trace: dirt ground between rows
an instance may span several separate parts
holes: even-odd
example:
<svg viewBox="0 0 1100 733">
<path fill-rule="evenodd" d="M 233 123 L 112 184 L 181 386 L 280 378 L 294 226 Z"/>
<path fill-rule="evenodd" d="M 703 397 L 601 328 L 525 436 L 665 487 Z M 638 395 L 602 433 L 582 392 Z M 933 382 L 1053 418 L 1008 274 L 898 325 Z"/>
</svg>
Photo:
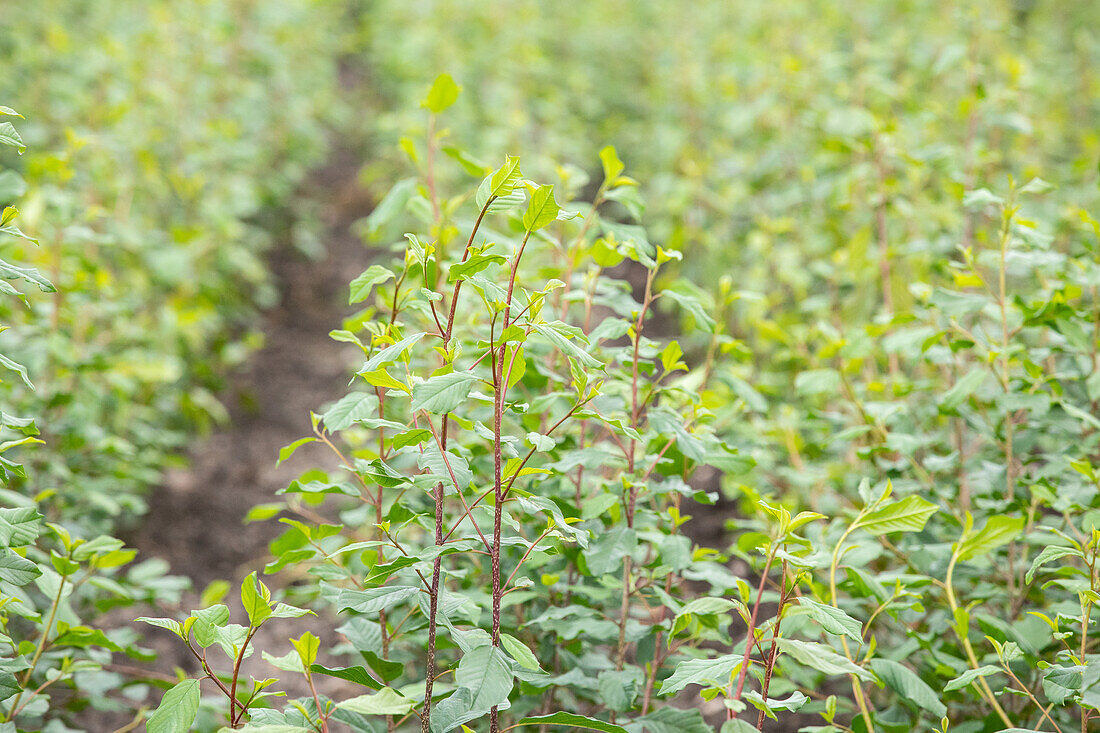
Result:
<svg viewBox="0 0 1100 733">
<path fill-rule="evenodd" d="M 370 212 L 369 201 L 356 185 L 357 161 L 345 153 L 315 177 L 311 186 L 330 193 L 323 205 L 325 258 L 315 262 L 286 244 L 275 250 L 269 262 L 281 295 L 281 303 L 263 315 L 264 347 L 251 358 L 248 368 L 234 377 L 223 399 L 231 414 L 231 424 L 205 440 L 191 452 L 188 469 L 171 471 L 150 500 L 150 511 L 136 543 L 143 556 L 158 556 L 168 561 L 174 572 L 190 576 L 198 589 L 214 579 L 235 579 L 263 564 L 267 544 L 284 526 L 271 521 L 242 524 L 246 513 L 257 504 L 277 500 L 276 493 L 307 468 L 330 466 L 332 455 L 322 447 L 306 444 L 291 459 L 276 467 L 280 448 L 311 433 L 310 411 L 320 412 L 325 404 L 343 396 L 359 349 L 332 340 L 328 335 L 353 310 L 347 306 L 348 282 L 369 265 L 373 254 L 350 231 L 351 223 Z"/>
</svg>

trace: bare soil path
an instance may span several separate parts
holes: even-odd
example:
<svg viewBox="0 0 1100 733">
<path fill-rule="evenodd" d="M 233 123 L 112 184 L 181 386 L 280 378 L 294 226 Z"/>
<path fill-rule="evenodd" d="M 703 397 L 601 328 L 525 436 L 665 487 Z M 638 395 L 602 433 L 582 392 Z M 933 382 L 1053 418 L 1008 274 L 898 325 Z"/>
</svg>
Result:
<svg viewBox="0 0 1100 733">
<path fill-rule="evenodd" d="M 331 456 L 312 444 L 304 447 L 293 459 L 276 468 L 279 448 L 311 433 L 309 413 L 344 395 L 356 350 L 327 337 L 349 313 L 347 302 L 348 282 L 367 266 L 372 254 L 349 230 L 351 223 L 370 212 L 370 203 L 355 181 L 360 162 L 349 154 L 337 152 L 330 164 L 310 180 L 310 190 L 323 204 L 325 258 L 312 261 L 286 243 L 272 252 L 269 262 L 282 299 L 279 305 L 264 314 L 265 346 L 252 357 L 246 370 L 234 377 L 223 399 L 230 411 L 231 423 L 194 447 L 188 469 L 172 471 L 150 499 L 150 510 L 135 541 L 141 557 L 160 557 L 168 561 L 173 572 L 191 577 L 197 590 L 214 579 L 234 580 L 261 566 L 268 542 L 283 526 L 273 521 L 242 524 L 246 514 L 254 505 L 275 500 L 275 493 L 307 468 L 331 464 Z"/>
</svg>

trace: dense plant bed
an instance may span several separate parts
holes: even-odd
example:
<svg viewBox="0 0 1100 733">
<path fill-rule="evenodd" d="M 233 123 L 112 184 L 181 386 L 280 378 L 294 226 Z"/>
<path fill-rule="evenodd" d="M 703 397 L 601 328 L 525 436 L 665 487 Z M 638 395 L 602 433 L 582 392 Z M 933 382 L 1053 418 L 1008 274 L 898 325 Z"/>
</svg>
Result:
<svg viewBox="0 0 1100 733">
<path fill-rule="evenodd" d="M 1037 179 L 998 195 L 983 189 L 967 195 L 977 246 L 960 251 L 953 288 L 912 285 L 920 307 L 875 326 L 838 323 L 815 368 L 797 372 L 783 412 L 759 415 L 746 408 L 755 392 L 720 355 L 734 344 L 685 283 L 660 275 L 681 254 L 651 242 L 642 227 L 606 216 L 614 191 L 635 186 L 612 147 L 600 151 L 603 175 L 591 204 L 575 200 L 585 181 L 564 168 L 555 186 L 525 180 L 515 157 L 493 172 L 461 153 L 470 174 L 485 175 L 477 189 L 451 197 L 438 183 L 438 133 L 406 148 L 420 169 L 418 182 L 398 186 L 364 225 L 383 229 L 389 219 L 415 222 L 393 266 L 373 265 L 352 283 L 350 301 L 368 306 L 331 336 L 361 346 L 365 360 L 348 395 L 314 417 L 315 434 L 287 447 L 280 458 L 315 440 L 331 448 L 335 464 L 306 473 L 256 515 L 282 513 L 287 530 L 273 545 L 267 573 L 290 574 L 286 605 L 253 575 L 240 590 L 247 618 L 234 625 L 228 606 L 215 604 L 182 621 L 158 619 L 211 661 L 206 679 L 242 696 L 221 701 L 230 725 L 253 728 L 451 731 L 475 723 L 492 731 L 543 725 L 617 731 L 713 730 L 715 714 L 724 733 L 755 730 L 795 712 L 820 716 L 807 730 L 1087 730 L 1097 705 L 1096 653 L 1088 635 L 1093 604 L 1099 599 L 1096 461 L 1096 242 L 1090 218 L 1065 253 L 1054 252 L 1026 211 L 1050 186 Z M 236 674 L 257 628 L 273 617 L 303 615 L 307 606 L 336 622 L 327 634 L 305 633 L 266 657 L 275 668 L 302 675 L 311 694 L 271 710 L 275 679 L 246 685 Z M 715 466 L 739 489 L 747 518 L 731 522 L 731 547 L 695 547 L 684 534 L 686 500 L 713 501 L 690 486 L 695 466 Z M 710 357 L 690 367 L 678 343 L 644 335 L 656 302 L 684 310 L 711 342 Z M 188 680 L 166 695 L 157 720 L 192 719 L 200 708 L 200 681 Z M 443 75 L 423 102 L 432 117 L 454 102 L 458 87 Z M 606 269 L 630 261 L 645 274 L 641 289 L 607 276 Z M 326 676 L 363 686 L 331 697 L 317 688 Z M 776 455 L 766 441 L 793 418 L 801 431 L 782 433 L 787 451 Z M 733 555 L 751 564 L 755 573 L 743 578 L 728 568 Z M 810 484 L 808 507 L 791 487 L 797 478 Z"/>
</svg>

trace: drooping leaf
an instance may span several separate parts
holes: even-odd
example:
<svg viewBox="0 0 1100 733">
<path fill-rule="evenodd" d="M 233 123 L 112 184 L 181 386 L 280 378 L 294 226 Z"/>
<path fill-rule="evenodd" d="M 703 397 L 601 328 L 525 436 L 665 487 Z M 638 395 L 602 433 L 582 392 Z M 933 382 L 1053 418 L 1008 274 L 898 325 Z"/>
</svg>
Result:
<svg viewBox="0 0 1100 733">
<path fill-rule="evenodd" d="M 348 610 L 352 610 L 362 614 L 371 615 L 390 608 L 404 601 L 415 597 L 419 592 L 419 588 L 415 586 L 385 586 L 360 590 L 354 589 L 344 589 L 340 591 L 338 603 L 341 612 Z"/>
<path fill-rule="evenodd" d="M 467 399 L 476 382 L 479 381 L 478 377 L 470 372 L 463 371 L 434 376 L 413 386 L 411 410 L 415 412 L 421 410 L 436 414 L 445 414 L 453 411 Z"/>
<path fill-rule="evenodd" d="M 522 667 L 529 670 L 536 671 L 540 669 L 538 659 L 528 646 L 518 639 L 506 633 L 500 634 L 501 645 L 508 654 Z"/>
<path fill-rule="evenodd" d="M 1028 583 L 1032 582 L 1034 576 L 1040 567 L 1047 563 L 1060 558 L 1068 556 L 1073 556 L 1084 560 L 1083 554 L 1075 548 L 1062 546 L 1051 545 L 1043 549 L 1033 562 L 1025 577 L 1025 581 Z"/>
<path fill-rule="evenodd" d="M 1055 666 L 1048 667 L 1043 675 L 1042 684 L 1043 691 L 1049 701 L 1057 705 L 1063 705 L 1075 698 L 1082 688 L 1083 676 L 1086 667 L 1081 665 L 1067 667 Z"/>
<path fill-rule="evenodd" d="M 907 667 L 895 661 L 883 658 L 877 658 L 869 661 L 869 665 L 874 673 L 903 699 L 925 710 L 937 719 L 943 718 L 947 713 L 947 709 L 936 692 L 917 675 Z"/>
<path fill-rule="evenodd" d="M 371 266 L 353 280 L 350 285 L 349 305 L 361 302 L 367 299 L 374 287 L 396 277 L 392 271 L 385 267 L 376 264 Z"/>
<path fill-rule="evenodd" d="M 1000 667 L 991 665 L 984 665 L 976 669 L 968 669 L 962 674 L 947 683 L 944 687 L 945 692 L 963 688 L 973 683 L 977 678 L 1004 672 Z"/>
<path fill-rule="evenodd" d="M 1025 521 L 1023 517 L 1010 517 L 997 515 L 989 518 L 981 530 L 974 532 L 966 532 L 958 543 L 956 550 L 959 561 L 966 561 L 979 557 L 1015 540 L 1019 536 L 1023 529 Z"/>
<path fill-rule="evenodd" d="M 278 460 L 276 465 L 280 464 L 284 461 L 289 459 L 296 451 L 301 446 L 312 442 L 316 442 L 318 440 L 313 437 L 306 437 L 295 441 L 280 449 Z"/>
<path fill-rule="evenodd" d="M 501 649 L 491 646 L 481 646 L 462 656 L 455 674 L 455 683 L 472 691 L 471 709 L 488 711 L 492 707 L 497 706 L 506 701 L 513 686 L 513 674 L 510 665 Z"/>
<path fill-rule="evenodd" d="M 358 420 L 371 417 L 375 412 L 378 400 L 376 396 L 367 392 L 351 392 L 331 406 L 322 416 L 325 426 L 331 431 L 341 431 L 346 429 Z"/>
<path fill-rule="evenodd" d="M 660 695 L 666 695 L 678 692 L 690 684 L 700 685 L 704 687 L 715 687 L 725 689 L 729 684 L 732 674 L 738 670 L 743 658 L 741 654 L 730 654 L 711 659 L 690 659 L 679 663 L 671 676 L 661 684 Z"/>
<path fill-rule="evenodd" d="M 156 711 L 149 717 L 146 726 L 147 733 L 188 733 L 198 711 L 200 695 L 199 680 L 189 679 L 177 684 L 167 691 Z"/>
<path fill-rule="evenodd" d="M 43 573 L 35 563 L 19 555 L 7 547 L 0 547 L 0 579 L 18 586 L 28 584 Z"/>
<path fill-rule="evenodd" d="M 454 263 L 448 270 L 447 279 L 448 283 L 454 283 L 461 279 L 466 279 L 484 270 L 490 266 L 504 264 L 507 260 L 503 255 L 495 254 L 475 254 L 463 261 Z"/>
<path fill-rule="evenodd" d="M 862 643 L 862 624 L 857 620 L 838 608 L 815 601 L 802 595 L 799 599 L 799 604 L 812 619 L 829 634 L 846 636 L 857 643 Z"/>
<path fill-rule="evenodd" d="M 370 675 L 366 668 L 359 666 L 340 668 L 330 668 L 317 664 L 312 664 L 310 668 L 311 672 L 317 674 L 321 674 L 352 682 L 355 684 L 377 690 L 382 689 L 382 685 Z"/>
<path fill-rule="evenodd" d="M 521 726 L 560 726 L 599 731 L 603 733 L 628 733 L 627 729 L 621 726 L 578 714 L 567 712 L 557 712 L 549 715 L 525 717 L 517 723 Z"/>
<path fill-rule="evenodd" d="M 829 675 L 853 675 L 865 681 L 872 679 L 872 674 L 823 644 L 790 639 L 781 638 L 776 641 L 781 651 L 792 656 L 799 662 L 807 666 Z"/>
</svg>

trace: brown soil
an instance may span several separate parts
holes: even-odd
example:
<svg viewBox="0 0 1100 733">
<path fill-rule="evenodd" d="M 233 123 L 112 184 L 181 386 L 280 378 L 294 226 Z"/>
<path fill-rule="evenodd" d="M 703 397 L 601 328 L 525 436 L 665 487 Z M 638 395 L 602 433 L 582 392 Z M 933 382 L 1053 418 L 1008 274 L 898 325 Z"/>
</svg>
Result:
<svg viewBox="0 0 1100 733">
<path fill-rule="evenodd" d="M 173 572 L 192 578 L 198 590 L 213 579 L 235 580 L 262 565 L 267 543 L 284 527 L 273 521 L 243 524 L 246 513 L 255 505 L 276 500 L 276 493 L 305 469 L 331 464 L 331 456 L 316 445 L 306 445 L 291 459 L 276 467 L 280 448 L 311 433 L 310 414 L 343 395 L 358 349 L 327 337 L 350 311 L 347 305 L 348 282 L 368 265 L 371 254 L 348 229 L 353 222 L 369 212 L 370 203 L 356 184 L 357 160 L 343 153 L 312 180 L 309 188 L 326 192 L 324 258 L 314 262 L 286 243 L 274 252 L 269 262 L 281 295 L 281 303 L 263 316 L 264 347 L 253 356 L 246 370 L 235 376 L 223 400 L 230 407 L 230 426 L 208 438 L 191 451 L 189 468 L 170 472 L 150 500 L 150 510 L 135 543 L 143 557 L 159 556 L 169 562 Z"/>
<path fill-rule="evenodd" d="M 233 585 L 226 601 L 236 623 L 244 620 L 237 589 L 242 578 L 255 569 L 267 585 L 278 586 L 278 577 L 262 576 L 269 542 L 286 527 L 273 519 L 245 524 L 245 516 L 255 505 L 278 500 L 277 492 L 308 468 L 332 468 L 333 455 L 316 444 L 305 445 L 290 459 L 276 467 L 280 448 L 311 433 L 310 413 L 345 395 L 349 375 L 359 353 L 355 347 L 333 341 L 328 335 L 353 310 L 347 306 L 348 282 L 369 265 L 373 255 L 350 231 L 351 224 L 371 211 L 371 203 L 357 183 L 359 160 L 344 151 L 309 181 L 310 194 L 323 204 L 324 258 L 310 259 L 285 242 L 268 259 L 281 296 L 280 304 L 263 315 L 264 345 L 251 359 L 247 368 L 235 376 L 222 399 L 230 410 L 229 424 L 197 445 L 189 454 L 189 468 L 170 472 L 151 497 L 144 525 L 128 543 L 138 548 L 140 558 L 158 557 L 168 562 L 172 572 L 192 579 L 192 590 L 185 593 L 179 606 L 112 612 L 123 626 L 139 614 L 180 618 L 199 605 L 199 594 L 210 581 L 225 579 Z M 278 656 L 290 651 L 289 638 L 311 630 L 330 647 L 338 620 L 305 617 L 266 622 L 251 646 Z M 185 645 L 169 631 L 143 626 L 144 644 L 156 652 L 157 658 L 145 670 L 168 681 L 177 667 L 199 675 L 198 664 Z M 113 713 L 86 711 L 81 722 L 90 730 L 113 730 L 126 722 Z M 276 672 L 257 652 L 244 663 L 243 677 L 262 679 Z M 293 698 L 307 693 L 301 680 L 292 674 L 279 686 Z M 331 695 L 347 683 L 324 677 L 318 679 L 319 692 Z M 228 662 L 216 651 L 210 658 L 216 671 L 226 671 Z M 161 693 L 155 689 L 145 703 L 156 706 Z M 333 664 L 336 660 L 322 656 L 321 663 Z"/>
</svg>

